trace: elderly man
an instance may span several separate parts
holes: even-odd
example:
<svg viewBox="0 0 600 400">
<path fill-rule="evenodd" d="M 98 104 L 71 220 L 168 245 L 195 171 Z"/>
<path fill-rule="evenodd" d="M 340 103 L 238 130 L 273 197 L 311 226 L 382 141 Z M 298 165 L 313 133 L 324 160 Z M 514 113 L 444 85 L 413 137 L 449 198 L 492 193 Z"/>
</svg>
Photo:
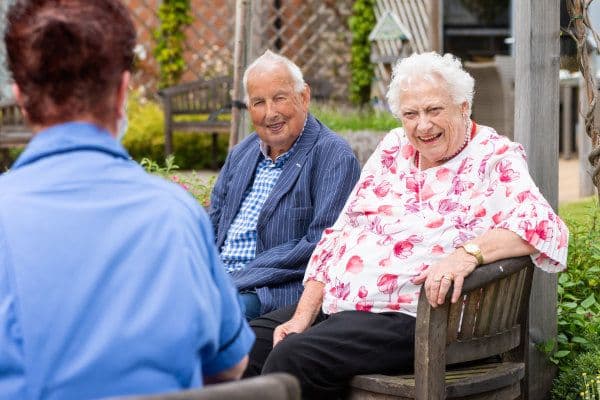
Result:
<svg viewBox="0 0 600 400">
<path fill-rule="evenodd" d="M 220 263 L 209 219 L 193 198 L 179 186 L 145 173 L 117 140 L 123 127 L 124 105 L 134 54 L 135 28 L 126 8 L 119 0 L 19 0 L 10 8 L 5 39 L 10 70 L 15 81 L 14 93 L 35 135 L 9 172 L 0 175 L 0 399 L 84 399 L 164 392 L 201 386 L 205 383 L 241 377 L 254 337 L 238 307 L 237 293 Z"/>
<path fill-rule="evenodd" d="M 247 105 L 256 131 L 234 148 L 228 156 L 212 194 L 209 214 L 213 223 L 222 260 L 240 292 L 242 306 L 249 320 L 264 313 L 297 302 L 302 290 L 302 278 L 309 258 L 324 229 L 335 221 L 359 175 L 359 164 L 348 144 L 309 113 L 310 90 L 297 66 L 286 58 L 267 51 L 248 67 L 243 78 Z"/>
</svg>

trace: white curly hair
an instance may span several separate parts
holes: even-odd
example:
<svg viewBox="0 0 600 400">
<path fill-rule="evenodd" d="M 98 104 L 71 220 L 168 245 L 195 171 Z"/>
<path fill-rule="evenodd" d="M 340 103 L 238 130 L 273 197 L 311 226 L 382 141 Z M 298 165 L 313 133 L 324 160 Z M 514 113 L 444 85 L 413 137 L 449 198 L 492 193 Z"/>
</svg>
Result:
<svg viewBox="0 0 600 400">
<path fill-rule="evenodd" d="M 474 91 L 474 78 L 467 72 L 463 68 L 460 60 L 453 55 L 448 53 L 443 56 L 434 52 L 426 52 L 428 53 L 414 54 L 401 60 L 394 66 L 393 70 L 392 79 L 388 90 L 386 96 L 391 112 L 397 118 L 401 118 L 401 109 L 400 95 L 401 91 L 408 90 L 412 82 L 416 80 L 433 80 L 440 77 L 447 85 L 451 98 L 459 105 L 466 101 L 468 105 L 466 112 L 470 117 Z"/>
</svg>

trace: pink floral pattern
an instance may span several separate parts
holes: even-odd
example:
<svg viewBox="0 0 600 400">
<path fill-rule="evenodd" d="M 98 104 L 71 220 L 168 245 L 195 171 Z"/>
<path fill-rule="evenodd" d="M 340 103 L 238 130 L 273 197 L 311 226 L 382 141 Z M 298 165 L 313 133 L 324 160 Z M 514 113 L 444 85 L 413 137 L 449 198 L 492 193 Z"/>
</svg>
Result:
<svg viewBox="0 0 600 400">
<path fill-rule="evenodd" d="M 391 131 L 382 141 L 363 169 L 361 177 L 334 226 L 325 230 L 308 264 L 305 280 L 316 280 L 325 283 L 323 311 L 327 313 L 349 310 L 377 312 L 397 311 L 415 316 L 420 286 L 411 282 L 414 277 L 462 244 L 493 228 L 510 229 L 537 249 L 531 257 L 536 266 L 548 272 L 558 272 L 566 267 L 568 230 L 543 197 L 529 175 L 523 148 L 485 126 L 480 126 L 478 134 L 461 153 L 441 166 L 421 171 L 414 164 L 415 151 L 401 128 Z"/>
</svg>

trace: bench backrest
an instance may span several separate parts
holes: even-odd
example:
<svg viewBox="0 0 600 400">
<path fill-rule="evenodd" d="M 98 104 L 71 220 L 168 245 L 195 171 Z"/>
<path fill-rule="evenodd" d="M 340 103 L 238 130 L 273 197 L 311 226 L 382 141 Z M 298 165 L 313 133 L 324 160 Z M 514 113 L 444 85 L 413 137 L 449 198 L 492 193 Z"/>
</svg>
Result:
<svg viewBox="0 0 600 400">
<path fill-rule="evenodd" d="M 518 257 L 504 260 L 477 268 L 464 282 L 463 294 L 457 303 L 449 305 L 449 297 L 444 305 L 434 309 L 430 307 L 425 297 L 425 291 L 421 292 L 415 338 L 415 382 L 417 398 L 442 398 L 446 365 L 482 359 L 495 355 L 502 354 L 504 358 L 514 361 L 524 361 L 528 336 L 527 325 L 529 298 L 533 271 L 533 267 L 530 257 Z"/>
<path fill-rule="evenodd" d="M 27 144 L 33 135 L 32 133 L 26 124 L 19 107 L 14 101 L 2 101 L 0 104 L 0 148 L 18 146 Z"/>
<path fill-rule="evenodd" d="M 167 115 L 182 115 L 205 114 L 212 114 L 230 106 L 231 102 L 231 92 L 232 82 L 231 77 L 223 76 L 214 79 L 197 81 L 178 85 L 164 89 L 160 91 L 165 107 L 165 111 Z"/>
</svg>

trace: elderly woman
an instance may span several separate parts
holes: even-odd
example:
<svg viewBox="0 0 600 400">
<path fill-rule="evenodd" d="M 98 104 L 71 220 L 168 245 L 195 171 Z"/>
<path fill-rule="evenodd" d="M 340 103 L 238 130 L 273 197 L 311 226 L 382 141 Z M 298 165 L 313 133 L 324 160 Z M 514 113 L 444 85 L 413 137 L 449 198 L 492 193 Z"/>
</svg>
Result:
<svg viewBox="0 0 600 400">
<path fill-rule="evenodd" d="M 452 303 L 458 300 L 464 279 L 479 265 L 514 256 L 530 255 L 535 265 L 545 271 L 558 272 L 566 266 L 568 230 L 542 196 L 528 173 L 524 152 L 521 146 L 470 119 L 474 80 L 453 56 L 427 53 L 409 57 L 396 64 L 387 97 L 392 111 L 402 121 L 403 127 L 389 132 L 365 166 L 360 178 L 336 223 L 325 231 L 312 256 L 305 275 L 305 289 L 297 308 L 269 314 L 251 324 L 258 335 L 247 375 L 262 372 L 286 371 L 299 377 L 306 398 L 334 398 L 353 375 L 368 373 L 396 373 L 412 368 L 413 362 L 415 315 L 420 291 L 424 289 L 432 307 L 442 304 L 453 282 Z M 269 355 L 271 339 L 275 345 Z"/>
<path fill-rule="evenodd" d="M 15 81 L 14 92 L 35 136 L 8 173 L 0 175 L 0 399 L 81 399 L 163 392 L 202 386 L 205 382 L 240 378 L 254 337 L 240 311 L 235 290 L 219 261 L 209 220 L 195 200 L 177 185 L 149 175 L 131 159 L 119 141 L 135 41 L 135 26 L 121 0 L 17 0 L 9 11 L 5 39 L 9 66 Z"/>
</svg>

